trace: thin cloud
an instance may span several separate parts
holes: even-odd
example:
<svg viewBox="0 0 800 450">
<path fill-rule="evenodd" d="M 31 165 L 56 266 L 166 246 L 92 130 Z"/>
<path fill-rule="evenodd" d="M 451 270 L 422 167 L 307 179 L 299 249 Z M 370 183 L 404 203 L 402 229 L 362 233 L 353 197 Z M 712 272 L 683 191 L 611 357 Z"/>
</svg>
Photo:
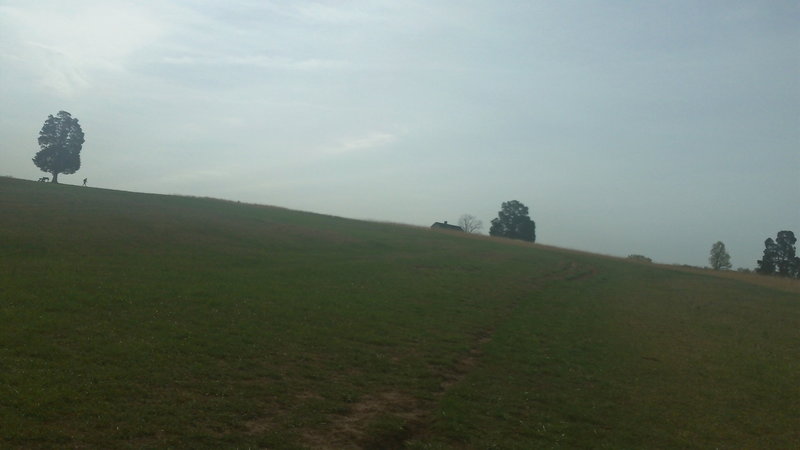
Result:
<svg viewBox="0 0 800 450">
<path fill-rule="evenodd" d="M 5 31 L 0 47 L 7 58 L 23 62 L 24 70 L 37 79 L 41 86 L 62 96 L 68 97 L 89 89 L 96 71 L 121 71 L 125 69 L 131 55 L 156 41 L 164 33 L 165 27 L 152 12 L 132 4 L 108 3 L 89 3 L 67 8 L 55 3 L 21 7 L 7 6 L 0 8 L 0 23 Z"/>
<path fill-rule="evenodd" d="M 378 131 L 374 131 L 361 136 L 343 139 L 333 146 L 326 147 L 322 153 L 326 154 L 337 155 L 366 151 L 379 148 L 384 147 L 397 141 L 398 137 L 394 134 Z"/>
<path fill-rule="evenodd" d="M 298 59 L 252 55 L 233 56 L 221 55 L 215 56 L 166 56 L 161 59 L 162 63 L 179 66 L 186 65 L 227 66 L 253 67 L 269 69 L 296 70 L 327 70 L 347 68 L 349 64 L 343 61 L 312 58 L 308 59 Z"/>
<path fill-rule="evenodd" d="M 200 164 L 171 172 L 157 175 L 148 180 L 146 184 L 157 186 L 162 186 L 168 189 L 178 189 L 199 184 L 206 185 L 223 185 L 234 180 L 238 177 L 247 172 L 247 169 L 237 164 L 226 164 L 222 163 L 213 168 L 204 167 L 204 165 Z"/>
<path fill-rule="evenodd" d="M 293 12 L 296 17 L 312 22 L 338 25 L 369 21 L 374 19 L 375 15 L 363 8 L 355 7 L 344 7 L 341 5 L 332 6 L 318 2 L 311 2 L 295 6 Z"/>
</svg>

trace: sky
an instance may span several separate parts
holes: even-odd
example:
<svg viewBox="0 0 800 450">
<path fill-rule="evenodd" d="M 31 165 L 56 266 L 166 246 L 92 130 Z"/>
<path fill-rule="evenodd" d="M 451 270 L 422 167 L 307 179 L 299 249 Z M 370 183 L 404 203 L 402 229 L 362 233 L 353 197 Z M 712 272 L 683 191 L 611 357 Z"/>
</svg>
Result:
<svg viewBox="0 0 800 450">
<path fill-rule="evenodd" d="M 765 239 L 784 229 L 800 234 L 800 5 L 794 0 L 557 1 L 467 0 L 342 1 L 196 0 L 121 1 L 116 0 L 0 0 L 0 174 L 32 180 L 46 175 L 33 165 L 38 133 L 48 115 L 66 110 L 79 120 L 86 137 L 78 173 L 59 176 L 59 182 L 130 191 L 214 197 L 354 218 L 425 226 L 471 213 L 483 222 L 485 234 L 504 201 L 524 202 L 537 226 L 537 242 L 616 256 L 640 254 L 662 263 L 706 266 L 712 244 L 723 241 L 735 267 L 753 268 L 763 252 Z"/>
</svg>

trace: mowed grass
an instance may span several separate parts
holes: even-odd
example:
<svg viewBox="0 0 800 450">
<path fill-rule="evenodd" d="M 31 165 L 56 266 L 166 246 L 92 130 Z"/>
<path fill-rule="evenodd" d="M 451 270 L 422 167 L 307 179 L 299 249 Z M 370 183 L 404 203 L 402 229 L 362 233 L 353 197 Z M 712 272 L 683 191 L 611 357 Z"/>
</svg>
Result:
<svg viewBox="0 0 800 450">
<path fill-rule="evenodd" d="M 0 447 L 17 448 L 612 448 L 798 448 L 800 442 L 800 294 L 793 283 L 757 284 L 747 277 L 722 277 L 531 245 L 207 199 L 130 193 L 0 178 Z"/>
</svg>

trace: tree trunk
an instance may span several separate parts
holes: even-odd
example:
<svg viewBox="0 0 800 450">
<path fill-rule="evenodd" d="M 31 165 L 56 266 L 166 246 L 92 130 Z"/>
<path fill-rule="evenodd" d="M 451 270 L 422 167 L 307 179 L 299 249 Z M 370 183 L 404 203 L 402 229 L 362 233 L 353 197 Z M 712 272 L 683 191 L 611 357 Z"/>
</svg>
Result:
<svg viewBox="0 0 800 450">
<path fill-rule="evenodd" d="M 58 182 L 57 178 L 59 173 L 56 172 L 52 174 L 53 176 L 51 183 L 52 182 L 57 184 Z"/>
</svg>

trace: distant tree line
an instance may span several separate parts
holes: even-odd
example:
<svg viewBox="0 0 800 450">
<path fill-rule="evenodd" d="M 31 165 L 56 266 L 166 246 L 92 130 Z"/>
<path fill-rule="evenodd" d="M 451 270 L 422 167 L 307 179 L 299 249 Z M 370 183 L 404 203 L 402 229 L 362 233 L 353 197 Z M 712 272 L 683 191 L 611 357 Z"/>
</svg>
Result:
<svg viewBox="0 0 800 450">
<path fill-rule="evenodd" d="M 792 278 L 800 278 L 800 258 L 796 254 L 796 245 L 797 239 L 792 231 L 785 230 L 778 232 L 776 239 L 766 238 L 762 259 L 758 260 L 755 272 L 759 274 Z M 725 244 L 720 241 L 713 244 L 710 252 L 709 261 L 711 268 L 715 270 L 727 270 L 731 269 L 730 257 L 725 248 Z M 749 269 L 739 268 L 738 272 L 749 273 Z"/>
<path fill-rule="evenodd" d="M 796 254 L 796 237 L 792 231 L 780 231 L 775 239 L 770 238 L 765 241 L 765 247 L 763 259 L 757 261 L 758 266 L 754 272 L 761 274 L 795 278 L 800 278 L 800 258 Z M 507 202 L 503 202 L 497 218 L 492 220 L 489 234 L 493 236 L 535 242 L 536 236 L 536 223 L 530 218 L 528 207 L 515 199 Z M 710 267 L 715 270 L 730 270 L 732 266 L 729 254 L 723 242 L 719 241 L 712 245 L 709 256 Z M 472 233 L 478 232 L 482 227 L 482 222 L 471 215 L 465 213 L 459 221 L 459 226 L 465 231 Z M 650 258 L 636 254 L 631 254 L 628 259 L 641 262 L 653 262 Z M 739 269 L 738 272 L 749 272 L 749 269 Z"/>
<path fill-rule="evenodd" d="M 489 232 L 490 236 L 534 242 L 536 238 L 535 232 L 536 228 L 535 222 L 530 217 L 528 207 L 522 203 L 516 200 L 503 202 L 497 218 L 492 220 Z M 483 228 L 483 222 L 470 214 L 463 214 L 458 221 L 458 226 L 464 231 L 468 233 L 479 233 Z"/>
<path fill-rule="evenodd" d="M 757 261 L 758 267 L 755 272 L 766 275 L 774 275 L 793 278 L 800 278 L 800 257 L 796 257 L 796 249 L 795 245 L 797 241 L 796 237 L 792 231 L 779 231 L 776 239 L 768 238 L 765 242 L 765 247 L 762 259 Z"/>
</svg>

